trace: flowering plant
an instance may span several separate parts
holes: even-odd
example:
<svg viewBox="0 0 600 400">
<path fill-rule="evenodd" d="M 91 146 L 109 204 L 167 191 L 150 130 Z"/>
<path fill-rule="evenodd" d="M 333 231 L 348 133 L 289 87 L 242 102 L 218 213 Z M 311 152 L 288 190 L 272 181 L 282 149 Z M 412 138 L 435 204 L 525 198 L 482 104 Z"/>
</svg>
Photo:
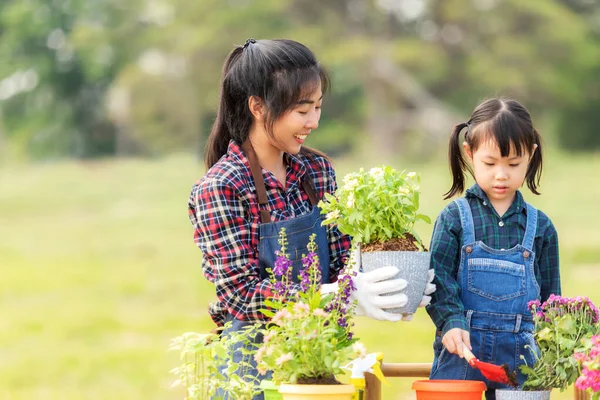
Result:
<svg viewBox="0 0 600 400">
<path fill-rule="evenodd" d="M 586 390 L 592 394 L 592 400 L 598 400 L 600 397 L 600 335 L 595 335 L 590 338 L 586 338 L 582 339 L 584 349 L 575 353 L 574 358 L 579 362 L 582 367 L 581 375 L 576 379 L 576 387 L 581 390 Z"/>
<path fill-rule="evenodd" d="M 285 229 L 281 229 L 279 241 L 282 249 L 278 252 L 272 276 L 276 281 L 274 297 L 265 303 L 270 309 L 261 311 L 272 319 L 263 332 L 263 341 L 255 355 L 259 373 L 264 374 L 273 370 L 273 380 L 277 383 L 318 383 L 322 384 L 337 383 L 335 376 L 343 372 L 342 367 L 356 356 L 364 356 L 365 349 L 352 335 L 353 317 L 355 305 L 350 299 L 351 290 L 355 290 L 350 269 L 353 262 L 349 262 L 338 277 L 338 291 L 327 295 L 321 295 L 321 269 L 313 233 L 307 246 L 308 254 L 302 256 L 303 269 L 300 274 L 300 289 L 292 283 L 292 266 L 286 251 L 287 243 Z"/>
<path fill-rule="evenodd" d="M 343 180 L 343 185 L 336 191 L 335 195 L 325 194 L 325 199 L 319 202 L 322 213 L 327 215 L 323 224 L 335 223 L 341 232 L 350 235 L 359 243 L 366 245 L 373 242 L 385 242 L 393 238 L 404 238 L 410 234 L 418 246 L 422 248 L 421 240 L 414 229 L 415 222 L 419 220 L 431 223 L 429 216 L 418 213 L 419 205 L 419 189 L 420 177 L 414 172 L 398 171 L 389 166 L 380 166 L 366 171 L 362 168 L 357 172 L 346 175 Z"/>
<path fill-rule="evenodd" d="M 539 349 L 539 353 L 534 351 L 536 361 L 533 366 L 521 365 L 521 371 L 528 377 L 522 387 L 526 390 L 548 390 L 552 388 L 558 388 L 562 391 L 575 381 L 579 375 L 579 364 L 574 354 L 582 349 L 582 339 L 589 337 L 598 332 L 599 309 L 586 297 L 576 297 L 572 298 L 550 295 L 547 301 L 541 304 L 538 300 L 529 303 L 529 307 L 533 315 L 534 325 L 534 338 Z"/>
</svg>

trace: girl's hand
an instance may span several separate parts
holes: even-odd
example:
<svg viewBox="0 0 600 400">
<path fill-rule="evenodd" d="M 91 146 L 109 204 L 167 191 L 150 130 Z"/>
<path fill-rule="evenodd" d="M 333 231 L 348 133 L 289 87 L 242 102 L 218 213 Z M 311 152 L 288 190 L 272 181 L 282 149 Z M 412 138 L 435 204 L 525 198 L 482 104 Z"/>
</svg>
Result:
<svg viewBox="0 0 600 400">
<path fill-rule="evenodd" d="M 446 332 L 442 339 L 443 344 L 449 352 L 453 354 L 457 354 L 459 357 L 464 358 L 463 349 L 463 345 L 472 350 L 470 342 L 470 334 L 468 331 L 458 328 L 453 328 Z"/>
</svg>

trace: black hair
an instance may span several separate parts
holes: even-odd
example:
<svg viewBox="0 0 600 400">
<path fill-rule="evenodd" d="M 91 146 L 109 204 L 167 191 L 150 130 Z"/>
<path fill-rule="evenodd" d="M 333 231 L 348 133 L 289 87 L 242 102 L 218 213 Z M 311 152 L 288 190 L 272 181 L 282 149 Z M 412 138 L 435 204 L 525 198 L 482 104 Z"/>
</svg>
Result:
<svg viewBox="0 0 600 400">
<path fill-rule="evenodd" d="M 260 40 L 248 39 L 245 44 L 232 50 L 225 60 L 222 73 L 220 100 L 215 121 L 206 144 L 205 161 L 207 168 L 211 167 L 226 153 L 229 141 L 233 140 L 241 145 L 248 137 L 254 119 L 248 107 L 248 99 L 252 96 L 257 96 L 263 101 L 267 111 L 265 122 L 265 127 L 268 134 L 273 135 L 272 129 L 275 122 L 281 115 L 295 107 L 299 100 L 312 93 L 320 87 L 324 95 L 329 88 L 330 81 L 326 70 L 320 65 L 315 56 L 307 47 L 295 41 L 283 39 L 273 40 Z M 307 154 L 321 153 L 303 146 L 300 153 Z"/>
<path fill-rule="evenodd" d="M 490 98 L 476 107 L 470 119 L 466 122 L 455 126 L 451 134 L 449 145 L 449 160 L 453 181 L 450 190 L 443 195 L 448 199 L 464 191 L 465 181 L 465 170 L 474 176 L 472 169 L 466 161 L 461 148 L 460 133 L 467 128 L 464 139 L 469 146 L 472 152 L 476 151 L 480 144 L 488 140 L 493 140 L 498 146 L 502 157 L 507 157 L 513 149 L 518 157 L 526 153 L 531 153 L 537 144 L 537 147 L 529 163 L 525 179 L 528 187 L 534 194 L 539 195 L 538 188 L 542 170 L 542 158 L 541 137 L 533 125 L 530 114 L 526 108 L 515 100 L 506 98 Z"/>
</svg>

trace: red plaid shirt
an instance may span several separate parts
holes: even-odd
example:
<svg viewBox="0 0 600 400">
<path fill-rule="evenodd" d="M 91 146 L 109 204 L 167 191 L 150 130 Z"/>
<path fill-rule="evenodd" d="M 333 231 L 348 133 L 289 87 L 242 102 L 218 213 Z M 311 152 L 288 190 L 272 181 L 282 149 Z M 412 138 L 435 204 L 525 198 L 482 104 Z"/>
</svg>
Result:
<svg viewBox="0 0 600 400">
<path fill-rule="evenodd" d="M 218 301 L 209 305 L 209 312 L 217 325 L 222 325 L 228 312 L 238 319 L 249 321 L 263 321 L 267 319 L 259 310 L 265 308 L 264 300 L 272 295 L 272 283 L 269 279 L 261 280 L 258 257 L 259 239 L 259 206 L 254 183 L 247 158 L 237 144 L 231 141 L 227 153 L 193 186 L 188 204 L 188 214 L 194 229 L 194 241 L 204 254 L 202 265 L 205 277 L 215 285 Z M 294 218 L 311 212 L 311 204 L 301 185 L 302 179 L 309 179 L 319 199 L 326 193 L 334 193 L 337 187 L 335 173 L 328 160 L 319 156 L 308 158 L 300 154 L 296 156 L 285 154 L 287 166 L 285 189 L 269 170 L 263 172 L 272 222 Z M 335 281 L 349 250 L 351 238 L 340 233 L 336 227 L 327 226 L 330 255 L 331 280 Z"/>
</svg>

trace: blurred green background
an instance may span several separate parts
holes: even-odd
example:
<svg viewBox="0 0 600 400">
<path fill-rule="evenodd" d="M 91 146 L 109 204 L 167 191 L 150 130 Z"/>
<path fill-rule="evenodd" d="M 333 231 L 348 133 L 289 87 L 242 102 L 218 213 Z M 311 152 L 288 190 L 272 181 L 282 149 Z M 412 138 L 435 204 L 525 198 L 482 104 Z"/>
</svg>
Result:
<svg viewBox="0 0 600 400">
<path fill-rule="evenodd" d="M 171 388 L 169 370 L 178 364 L 177 354 L 167 352 L 169 340 L 185 331 L 207 331 L 213 327 L 205 309 L 215 290 L 201 275 L 201 253 L 194 245 L 185 207 L 191 186 L 204 173 L 200 156 L 216 109 L 220 69 L 226 53 L 249 38 L 292 38 L 309 46 L 332 73 L 334 89 L 325 102 L 321 126 L 309 143 L 333 156 L 339 178 L 361 166 L 367 168 L 385 162 L 422 173 L 422 211 L 434 218 L 443 207 L 442 193 L 449 188 L 450 180 L 445 155 L 446 139 L 453 125 L 467 119 L 475 104 L 491 95 L 511 95 L 526 104 L 545 140 L 546 164 L 539 198 L 525 191 L 525 197 L 550 216 L 559 231 L 565 295 L 587 295 L 599 304 L 600 216 L 596 209 L 600 191 L 600 139 L 596 127 L 600 121 L 600 6 L 595 0 L 327 0 L 202 0 L 194 2 L 175 0 L 1 0 L 0 13 L 0 399 L 178 399 L 182 392 Z M 433 326 L 425 312 L 420 310 L 412 323 L 379 323 L 359 318 L 358 333 L 370 351 L 383 351 L 390 362 L 426 362 L 432 359 Z M 384 399 L 411 399 L 410 379 L 396 379 L 384 392 Z M 418 226 L 421 237 L 429 238 L 432 226 Z M 552 398 L 572 398 L 572 392 L 552 394 Z"/>
</svg>

